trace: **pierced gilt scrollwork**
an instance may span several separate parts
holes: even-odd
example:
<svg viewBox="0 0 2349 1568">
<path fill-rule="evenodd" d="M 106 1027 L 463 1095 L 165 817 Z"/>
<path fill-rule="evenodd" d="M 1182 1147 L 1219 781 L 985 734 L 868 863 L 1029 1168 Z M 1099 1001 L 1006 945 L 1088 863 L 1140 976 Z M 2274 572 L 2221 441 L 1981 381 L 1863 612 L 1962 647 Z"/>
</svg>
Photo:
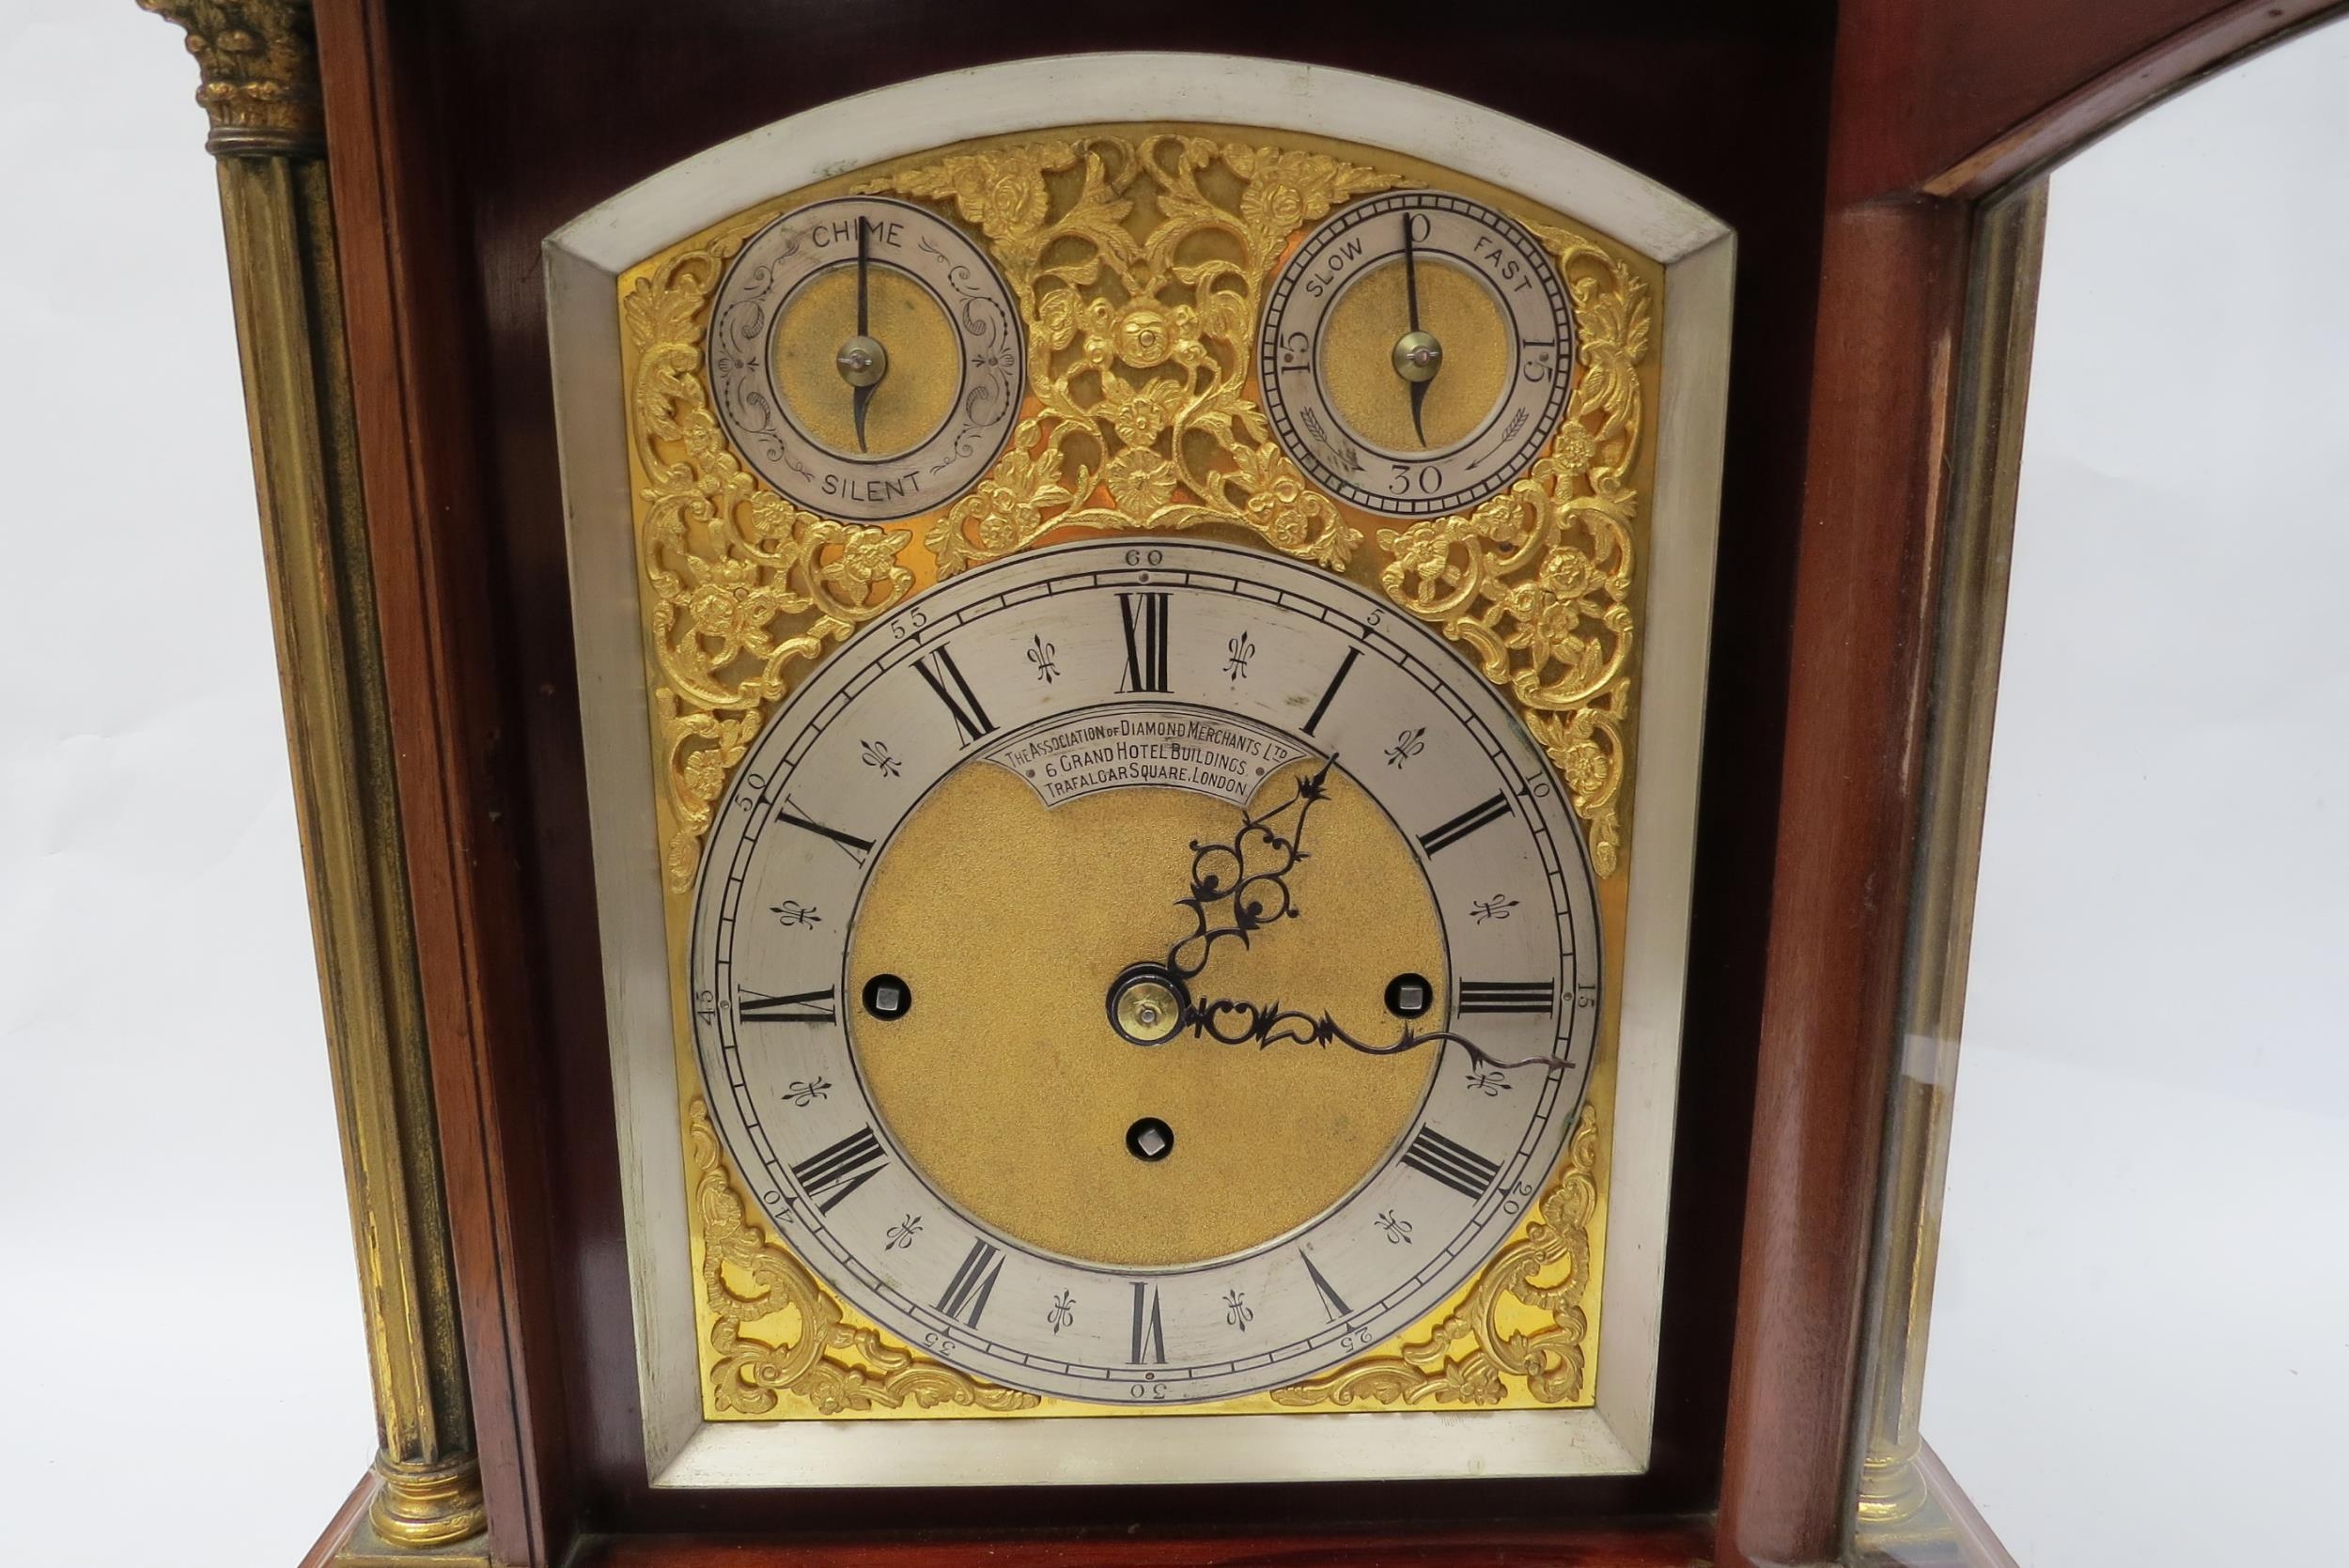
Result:
<svg viewBox="0 0 2349 1568">
<path fill-rule="evenodd" d="M 697 1098 L 689 1107 L 688 1144 L 703 1250 L 698 1276 L 709 1322 L 709 1389 L 718 1410 L 753 1417 L 774 1412 L 784 1395 L 795 1396 L 824 1416 L 912 1405 L 925 1410 L 956 1405 L 997 1412 L 1025 1409 L 1039 1404 L 1036 1396 L 983 1383 L 886 1340 L 875 1329 L 848 1325 L 839 1303 L 790 1252 L 769 1238 L 733 1180 L 705 1102 Z"/>
<path fill-rule="evenodd" d="M 1496 1254 L 1457 1309 L 1387 1353 L 1357 1359 L 1324 1376 L 1272 1391 L 1272 1402 L 1288 1407 L 1501 1404 L 1509 1393 L 1503 1375 L 1519 1379 L 1531 1399 L 1554 1405 L 1585 1395 L 1589 1323 L 1583 1301 L 1592 1263 L 1591 1222 L 1597 1207 L 1602 1140 L 1595 1109 L 1585 1104 L 1554 1178 L 1536 1203 L 1527 1234 Z"/>
<path fill-rule="evenodd" d="M 982 232 L 1019 295 L 1031 336 L 1030 392 L 1034 407 L 996 474 L 938 520 L 925 537 L 945 576 L 1019 550 L 1057 527 L 1177 531 L 1213 520 L 1246 526 L 1282 552 L 1333 567 L 1344 567 L 1361 536 L 1281 452 L 1260 410 L 1244 393 L 1262 286 L 1295 231 L 1353 196 L 1399 184 L 1399 179 L 1324 155 L 1165 134 L 1135 140 L 1103 136 L 958 155 L 879 180 L 870 189 L 945 204 Z"/>
<path fill-rule="evenodd" d="M 1346 512 L 1312 488 L 1274 441 L 1246 382 L 1262 290 L 1297 231 L 1358 195 L 1403 184 L 1402 178 L 1327 155 L 1168 133 L 1130 139 L 1097 135 L 953 155 L 872 182 L 866 189 L 934 204 L 977 228 L 1017 293 L 1031 342 L 1027 407 L 1007 448 L 987 477 L 922 532 L 941 577 L 1019 551 L 1066 529 L 1179 531 L 1213 521 L 1247 529 L 1282 552 L 1343 570 L 1363 539 Z M 916 578 L 896 561 L 913 536 L 840 523 L 799 511 L 756 482 L 720 437 L 700 364 L 711 290 L 761 218 L 671 256 L 630 286 L 622 304 L 635 360 L 633 437 L 646 489 L 642 550 L 655 596 L 656 705 L 674 814 L 666 864 L 673 888 L 688 887 L 713 801 L 799 662 L 905 599 Z M 1379 581 L 1396 602 L 1462 644 L 1487 677 L 1509 690 L 1567 785 L 1602 877 L 1621 868 L 1635 621 L 1634 474 L 1644 423 L 1640 376 L 1653 331 L 1648 285 L 1607 247 L 1569 230 L 1529 224 L 1565 276 L 1579 333 L 1579 377 L 1560 435 L 1524 477 L 1471 511 L 1377 532 Z"/>
<path fill-rule="evenodd" d="M 1634 629 L 1634 496 L 1629 478 L 1638 451 L 1643 408 L 1638 367 L 1648 350 L 1651 323 L 1646 286 L 1603 248 L 1565 230 L 1529 225 L 1555 257 L 1566 278 L 1581 337 L 1581 373 L 1557 440 L 1523 478 L 1470 511 L 1377 533 L 1383 587 L 1397 602 L 1465 645 L 1488 679 L 1511 691 L 1532 733 L 1545 747 L 1586 824 L 1594 871 L 1605 877 L 1618 871 L 1622 848 L 1621 796 L 1626 774 Z"/>
<path fill-rule="evenodd" d="M 1392 601 L 1457 643 L 1488 680 L 1507 691 L 1565 784 L 1600 877 L 1622 872 L 1636 652 L 1638 490 L 1653 309 L 1647 278 L 1598 240 L 1527 222 L 1561 270 L 1577 320 L 1577 378 L 1558 436 L 1513 486 L 1467 512 L 1382 528 L 1315 489 L 1274 441 L 1249 380 L 1264 293 L 1298 234 L 1354 198 L 1410 181 L 1330 154 L 1171 132 L 1081 135 L 957 153 L 891 173 L 859 189 L 926 204 L 975 229 L 1014 290 L 1029 342 L 1024 405 L 1009 443 L 985 478 L 944 511 L 904 524 L 867 528 L 805 513 L 763 486 L 723 442 L 702 364 L 711 295 L 729 263 L 772 214 L 746 217 L 639 269 L 622 287 L 654 720 L 666 785 L 664 871 L 674 893 L 690 888 L 715 804 L 770 713 L 813 663 L 860 627 L 907 603 L 918 585 L 1084 531 L 1175 532 L 1220 524 L 1296 558 L 1377 581 Z M 1059 1404 L 978 1383 L 846 1320 L 840 1305 L 755 1219 L 697 1102 L 690 1131 L 712 1414 L 788 1414 L 786 1392 L 815 1415 L 958 1405 L 994 1412 L 1058 1413 Z M 1417 1334 L 1316 1379 L 1259 1398 L 1288 1408 L 1586 1403 L 1595 1329 L 1591 1229 L 1597 1211 L 1602 1115 L 1587 1105 L 1521 1235 L 1494 1258 L 1455 1310 Z M 1061 673 L 1049 642 L 1029 651 L 1039 681 Z M 1419 747 L 1406 730 L 1386 760 L 1408 767 Z"/>
<path fill-rule="evenodd" d="M 902 600 L 914 585 L 914 574 L 894 561 L 911 536 L 815 517 L 759 485 L 723 441 L 700 371 L 700 342 L 710 291 L 743 236 L 677 256 L 628 292 L 621 303 L 624 325 L 638 354 L 632 389 L 635 456 L 644 478 L 639 542 L 650 598 L 648 634 L 661 678 L 652 696 L 675 823 L 664 857 L 671 887 L 690 887 L 714 802 L 755 737 L 767 711 L 789 688 L 788 669 Z"/>
</svg>

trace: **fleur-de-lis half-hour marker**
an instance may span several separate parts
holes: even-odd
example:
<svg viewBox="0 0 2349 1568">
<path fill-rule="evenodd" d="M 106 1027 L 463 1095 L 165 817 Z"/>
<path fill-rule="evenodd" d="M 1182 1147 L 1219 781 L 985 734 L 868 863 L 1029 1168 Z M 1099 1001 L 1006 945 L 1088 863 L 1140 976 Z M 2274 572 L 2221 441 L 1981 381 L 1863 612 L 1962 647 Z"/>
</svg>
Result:
<svg viewBox="0 0 2349 1568">
<path fill-rule="evenodd" d="M 786 899 L 779 905 L 770 907 L 770 911 L 777 916 L 781 924 L 787 928 L 805 928 L 820 923 L 820 914 L 816 907 L 800 904 L 797 900 Z"/>
<path fill-rule="evenodd" d="M 1396 1216 L 1392 1210 L 1386 1210 L 1377 1215 L 1377 1222 L 1390 1244 L 1411 1244 L 1411 1223 Z"/>
<path fill-rule="evenodd" d="M 1493 897 L 1477 901 L 1471 905 L 1470 912 L 1473 919 L 1479 923 L 1508 919 L 1512 910 L 1518 907 L 1519 901 L 1515 898 L 1496 893 Z"/>
<path fill-rule="evenodd" d="M 902 762 L 891 753 L 885 743 L 872 740 L 860 741 L 863 763 L 879 770 L 884 778 L 896 778 L 902 773 Z"/>
<path fill-rule="evenodd" d="M 887 1229 L 885 1246 L 887 1250 L 897 1250 L 909 1248 L 922 1228 L 921 1217 L 908 1213 L 900 1222 Z"/>
<path fill-rule="evenodd" d="M 1055 647 L 1039 634 L 1033 635 L 1031 646 L 1026 652 L 1026 658 L 1036 669 L 1040 680 L 1049 685 L 1056 678 Z"/>
<path fill-rule="evenodd" d="M 1224 1303 L 1227 1308 L 1227 1323 L 1244 1332 L 1254 1315 L 1253 1310 L 1246 1304 L 1243 1293 L 1236 1289 L 1227 1293 Z"/>
<path fill-rule="evenodd" d="M 1490 1068 L 1470 1074 L 1466 1080 L 1466 1085 L 1473 1091 L 1480 1092 L 1489 1098 L 1496 1097 L 1509 1090 L 1510 1086 L 1501 1073 Z"/>
<path fill-rule="evenodd" d="M 810 1080 L 793 1080 L 786 1091 L 795 1107 L 803 1108 L 817 1100 L 828 1098 L 830 1085 L 826 1079 L 819 1077 Z"/>
<path fill-rule="evenodd" d="M 1408 760 L 1424 751 L 1425 726 L 1421 726 L 1401 731 L 1394 744 L 1388 748 L 1385 754 L 1391 766 L 1400 768 Z"/>
<path fill-rule="evenodd" d="M 1057 1294 L 1046 1315 L 1052 1332 L 1056 1334 L 1072 1324 L 1075 1316 L 1073 1298 L 1070 1292 L 1063 1291 Z"/>
<path fill-rule="evenodd" d="M 1250 663 L 1257 649 L 1246 632 L 1243 631 L 1227 641 L 1227 648 L 1230 656 L 1225 662 L 1225 667 L 1233 684 L 1246 676 Z"/>
</svg>

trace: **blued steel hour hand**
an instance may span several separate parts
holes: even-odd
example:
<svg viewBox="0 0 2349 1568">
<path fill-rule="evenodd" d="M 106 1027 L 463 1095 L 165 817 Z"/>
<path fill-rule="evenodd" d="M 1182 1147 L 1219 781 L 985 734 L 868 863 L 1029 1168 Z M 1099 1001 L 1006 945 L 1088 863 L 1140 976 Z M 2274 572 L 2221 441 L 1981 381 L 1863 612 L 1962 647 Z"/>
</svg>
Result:
<svg viewBox="0 0 2349 1568">
<path fill-rule="evenodd" d="M 1328 779 L 1335 764 L 1334 756 L 1311 774 L 1298 778 L 1291 800 L 1245 818 L 1231 839 L 1193 843 L 1190 891 L 1176 903 L 1193 915 L 1194 929 L 1172 946 L 1165 963 L 1168 973 L 1186 984 L 1203 971 L 1217 942 L 1233 938 L 1249 946 L 1254 933 L 1280 920 L 1298 916 L 1289 878 L 1305 857 L 1303 832 L 1313 806 L 1328 797 Z"/>
</svg>

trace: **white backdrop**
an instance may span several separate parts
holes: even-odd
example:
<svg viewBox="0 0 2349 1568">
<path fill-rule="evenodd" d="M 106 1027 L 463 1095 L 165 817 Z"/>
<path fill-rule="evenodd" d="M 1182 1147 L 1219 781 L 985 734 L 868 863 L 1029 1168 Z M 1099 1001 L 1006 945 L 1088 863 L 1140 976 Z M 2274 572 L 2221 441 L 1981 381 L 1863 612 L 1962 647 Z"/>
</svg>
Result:
<svg viewBox="0 0 2349 1568">
<path fill-rule="evenodd" d="M 293 818 L 213 176 L 182 33 L 126 0 L 0 0 L 0 203 L 9 241 L 0 251 L 0 1515 L 8 1521 L 0 1560 L 31 1568 L 127 1567 L 164 1521 L 187 1568 L 254 1568 L 297 1561 L 369 1461 L 375 1446 L 357 1294 Z"/>
<path fill-rule="evenodd" d="M 2307 1560 L 2332 1529 L 2319 1503 L 2349 1393 L 2349 1283 L 2335 1202 L 2348 1188 L 2349 662 L 2342 652 L 2349 360 L 2349 33 L 2338 27 L 2179 100 L 2064 169 L 2054 193 L 1997 755 L 1925 1431 L 2028 1568 Z M 179 31 L 120 0 L 0 0 L 0 210 L 65 244 L 0 247 L 0 1493 L 11 1560 L 60 1568 L 131 1560 L 101 1521 L 211 1523 L 176 1556 L 188 1568 L 292 1562 L 372 1452 L 370 1405 L 277 703 L 211 171 Z"/>
<path fill-rule="evenodd" d="M 2343 1560 L 2329 1499 L 2349 1450 L 2349 26 L 2333 25 L 2175 99 L 2059 170 L 2052 187 L 1945 1225 L 1921 1428 L 2024 1568 L 2181 1568 Z"/>
</svg>

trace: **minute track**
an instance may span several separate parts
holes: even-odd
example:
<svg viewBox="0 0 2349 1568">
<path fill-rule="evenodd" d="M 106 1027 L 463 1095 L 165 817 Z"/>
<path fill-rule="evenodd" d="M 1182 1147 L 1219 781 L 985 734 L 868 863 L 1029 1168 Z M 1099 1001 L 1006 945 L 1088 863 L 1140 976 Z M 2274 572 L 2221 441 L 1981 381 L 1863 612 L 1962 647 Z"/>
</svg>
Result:
<svg viewBox="0 0 2349 1568">
<path fill-rule="evenodd" d="M 760 779 L 766 800 L 796 802 L 788 817 L 719 802 L 692 942 L 697 973 L 760 973 L 771 951 L 802 965 L 829 950 L 849 1005 L 835 1024 L 757 1028 L 724 1013 L 696 1020 L 696 1038 L 723 1140 L 782 1234 L 830 1286 L 903 1343 L 997 1384 L 1082 1400 L 1180 1405 L 1297 1381 L 1398 1333 L 1470 1273 L 1514 1221 L 1500 1201 L 1544 1180 L 1579 1105 L 1599 1009 L 1568 1009 L 1568 1018 L 1501 1014 L 1496 1039 L 1449 1028 L 1447 972 L 1526 977 L 1528 955 L 1547 954 L 1560 988 L 1597 983 L 1598 929 L 1581 846 L 1539 753 L 1455 651 L 1337 579 L 1244 551 L 1191 543 L 1153 545 L 1155 567 L 1115 543 L 1066 546 L 970 572 L 924 597 L 928 633 L 902 636 L 886 617 L 824 661 L 770 723 L 737 777 Z M 1205 651 L 1250 629 L 1260 650 L 1250 680 L 1215 697 L 1229 735 L 1286 734 L 1293 758 L 1378 755 L 1406 713 L 1450 771 L 1364 768 L 1385 815 L 1425 831 L 1496 790 L 1520 805 L 1424 862 L 1450 957 L 1428 969 L 1444 1001 L 1417 1026 L 1432 1073 L 1419 1121 L 1495 1162 L 1487 1198 L 1449 1212 L 1409 1195 L 1431 1190 L 1400 1145 L 1333 1206 L 1261 1242 L 1149 1273 L 1165 1361 L 1132 1362 L 1132 1270 L 1033 1244 L 979 1219 L 903 1144 L 862 1068 L 855 999 L 866 975 L 849 967 L 850 933 L 870 924 L 860 903 L 926 799 L 959 769 L 985 768 L 1019 737 L 1170 716 L 1172 741 L 1132 731 L 1118 746 L 1190 748 L 1186 725 L 1218 723 L 1180 692 L 1107 692 L 1118 680 L 1042 682 L 1025 653 L 1040 634 L 1066 673 L 1097 650 L 1118 674 L 1127 660 L 1118 595 L 1165 595 L 1167 624 Z M 858 1167 L 855 1193 L 830 1207 L 790 1173 L 868 1126 L 883 1160 Z M 940 630 L 993 730 L 971 745 L 915 661 L 941 648 Z M 1260 1051 L 1204 1038 L 1165 1048 L 1283 1060 L 1288 1052 L 1353 1054 L 1335 1036 Z M 1283 995 L 1233 990 L 1311 1036 L 1326 1009 L 1283 987 Z M 857 742 L 884 734 L 907 772 L 881 793 Z M 764 912 L 787 897 L 826 908 L 825 924 L 787 931 Z M 1465 910 L 1501 884 L 1518 901 L 1510 923 L 1473 923 Z M 1301 1245 L 1351 1307 L 1338 1324 L 1294 1253 Z M 1260 953 L 1311 934 L 1312 909 L 1258 935 Z M 1374 1221 L 1402 1204 L 1418 1225 L 1410 1248 L 1390 1242 Z M 1027 1144 L 972 1128 L 1005 1172 L 1017 1170 Z M 870 838 L 861 862 L 817 827 L 844 820 Z M 910 1021 L 955 1005 L 909 970 L 917 1000 Z M 1466 1087 L 1472 1071 L 1503 1072 L 1512 1092 L 1489 1096 Z M 910 1248 L 888 1248 L 884 1233 L 915 1213 L 925 1221 Z M 827 1096 L 796 1105 L 787 1089 L 821 1079 Z M 988 1265 L 957 1294 L 956 1274 L 975 1254 Z M 1161 844 L 1148 876 L 1155 896 L 1165 897 Z M 1198 1145 L 1175 1118 L 1177 1163 Z M 1091 809 L 1123 811 L 1114 787 Z M 1377 912 L 1339 908 L 1339 919 L 1360 923 Z M 1230 958 L 1221 942 L 1205 979 Z"/>
</svg>

